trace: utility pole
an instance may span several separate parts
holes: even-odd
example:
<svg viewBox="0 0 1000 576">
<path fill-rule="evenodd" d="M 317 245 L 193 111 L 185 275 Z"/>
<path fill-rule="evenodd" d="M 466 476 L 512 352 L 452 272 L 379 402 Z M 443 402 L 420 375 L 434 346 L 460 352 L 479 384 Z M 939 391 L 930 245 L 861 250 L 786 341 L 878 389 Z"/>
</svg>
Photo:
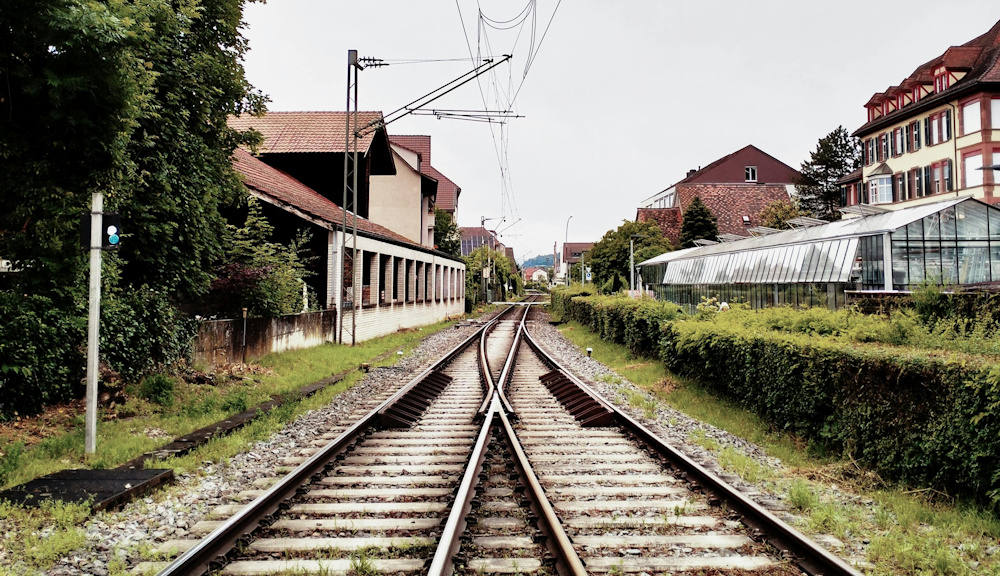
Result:
<svg viewBox="0 0 1000 576">
<path fill-rule="evenodd" d="M 566 258 L 568 258 L 567 253 L 566 245 L 568 241 L 568 228 L 570 219 L 574 216 L 570 215 L 567 219 L 566 223 L 564 240 L 563 249 L 563 258 L 561 264 L 566 267 L 565 274 L 565 278 L 566 286 L 569 287 L 571 283 L 570 274 L 570 268 Z"/>
<path fill-rule="evenodd" d="M 86 386 L 85 434 L 85 454 L 94 454 L 96 450 L 96 428 L 99 361 L 99 339 L 101 276 L 102 229 L 103 219 L 103 193 L 98 191 L 92 193 L 92 208 L 90 218 L 90 249 L 88 338 L 87 353 Z"/>
</svg>

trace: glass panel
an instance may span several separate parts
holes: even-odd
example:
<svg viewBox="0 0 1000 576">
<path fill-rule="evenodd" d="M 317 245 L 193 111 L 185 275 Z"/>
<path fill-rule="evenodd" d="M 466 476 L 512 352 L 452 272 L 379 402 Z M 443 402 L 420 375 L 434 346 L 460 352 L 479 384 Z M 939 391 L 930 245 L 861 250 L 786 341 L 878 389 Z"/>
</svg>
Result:
<svg viewBox="0 0 1000 576">
<path fill-rule="evenodd" d="M 752 281 L 755 268 L 759 259 L 759 252 L 748 252 L 745 265 L 745 270 L 743 282 L 746 283 L 751 283 Z"/>
<path fill-rule="evenodd" d="M 997 209 L 992 207 L 987 207 L 989 230 L 989 235 L 991 240 L 1000 240 L 1000 210 Z"/>
<path fill-rule="evenodd" d="M 761 280 L 762 283 L 770 283 L 776 268 L 777 264 L 779 249 L 771 249 L 766 250 L 765 263 Z"/>
<path fill-rule="evenodd" d="M 774 281 L 778 283 L 783 283 L 787 282 L 788 272 L 791 267 L 791 259 L 795 248 L 791 246 L 781 247 L 779 255 L 778 267 Z"/>
<path fill-rule="evenodd" d="M 966 202 L 955 207 L 957 220 L 957 236 L 960 239 L 971 240 L 985 240 L 987 237 L 987 207 L 975 202 Z"/>
<path fill-rule="evenodd" d="M 990 252 L 991 276 L 991 280 L 995 282 L 1000 280 L 1000 244 L 995 243 L 991 243 Z"/>
<path fill-rule="evenodd" d="M 953 206 L 940 212 L 941 224 L 941 235 L 942 239 L 954 239 L 956 236 L 956 224 L 957 220 L 955 207 Z"/>
<path fill-rule="evenodd" d="M 816 271 L 819 266 L 822 259 L 822 245 L 812 245 L 812 253 L 810 259 L 808 268 L 805 276 L 804 281 L 809 282 L 815 282 Z"/>
<path fill-rule="evenodd" d="M 958 246 L 959 266 L 959 283 L 964 284 L 968 284 L 989 281 L 989 275 L 990 277 L 987 243 L 981 242 L 960 241 Z"/>
<path fill-rule="evenodd" d="M 929 239 L 936 239 L 940 237 L 940 223 L 939 214 L 935 213 L 927 217 L 923 218 L 924 230 L 924 238 Z"/>
<path fill-rule="evenodd" d="M 853 238 L 846 241 L 847 246 L 843 262 L 843 266 L 839 273 L 840 274 L 839 281 L 842 282 L 850 282 L 857 256 L 858 238 Z"/>
<path fill-rule="evenodd" d="M 906 251 L 906 255 L 908 271 L 908 279 L 911 289 L 925 281 L 925 256 L 923 247 L 923 243 L 914 243 L 912 242 L 907 245 Z"/>
<path fill-rule="evenodd" d="M 846 255 L 848 240 L 838 240 L 840 241 L 835 241 L 836 251 L 831 260 L 831 266 L 829 271 L 825 278 L 830 282 L 839 282 L 839 276 L 840 272 L 843 268 L 843 261 Z"/>
<path fill-rule="evenodd" d="M 816 279 L 817 282 L 824 282 L 829 273 L 832 268 L 832 261 L 835 255 L 836 246 L 834 242 L 823 242 L 820 263 L 817 268 Z"/>
<path fill-rule="evenodd" d="M 957 248 L 954 244 L 950 243 L 947 245 L 943 245 L 941 249 L 942 280 L 945 285 L 955 284 L 958 280 Z"/>
<path fill-rule="evenodd" d="M 942 276 L 941 263 L 941 251 L 938 243 L 926 243 L 924 247 L 925 275 L 925 280 L 932 284 L 940 284 Z"/>
<path fill-rule="evenodd" d="M 923 219 L 913 222 L 906 226 L 906 227 L 909 242 L 920 241 L 924 238 L 923 225 Z"/>
<path fill-rule="evenodd" d="M 904 242 L 892 242 L 892 251 L 891 255 L 892 263 L 892 281 L 894 289 L 900 290 L 907 289 L 907 285 L 909 284 L 907 262 L 907 244 Z"/>
</svg>

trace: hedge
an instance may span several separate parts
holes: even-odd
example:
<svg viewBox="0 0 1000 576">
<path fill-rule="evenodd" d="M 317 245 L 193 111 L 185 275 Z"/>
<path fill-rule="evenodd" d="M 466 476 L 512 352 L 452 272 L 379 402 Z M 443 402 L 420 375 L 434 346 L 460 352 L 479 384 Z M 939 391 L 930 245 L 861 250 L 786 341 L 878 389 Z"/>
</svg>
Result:
<svg viewBox="0 0 1000 576">
<path fill-rule="evenodd" d="M 665 313 L 659 326 L 653 326 L 655 305 L 609 297 L 576 297 L 565 293 L 553 297 L 567 316 L 586 324 L 606 339 L 629 346 L 633 353 L 648 354 L 647 342 L 658 341 L 658 357 L 675 373 L 692 378 L 721 396 L 729 398 L 766 418 L 771 424 L 804 437 L 816 445 L 848 455 L 885 478 L 1000 504 L 1000 369 L 994 358 L 951 352 L 931 352 L 904 347 L 848 342 L 834 338 L 748 328 L 736 322 L 715 321 Z"/>
</svg>

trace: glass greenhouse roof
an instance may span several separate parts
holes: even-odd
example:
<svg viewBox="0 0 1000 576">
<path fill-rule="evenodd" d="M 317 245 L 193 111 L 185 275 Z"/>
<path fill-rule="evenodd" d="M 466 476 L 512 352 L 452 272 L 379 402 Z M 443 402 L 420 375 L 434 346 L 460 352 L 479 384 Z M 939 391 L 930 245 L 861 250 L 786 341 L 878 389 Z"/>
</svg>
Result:
<svg viewBox="0 0 1000 576">
<path fill-rule="evenodd" d="M 787 283 L 845 283 L 851 281 L 852 273 L 857 274 L 856 258 L 860 239 L 893 232 L 964 202 L 974 203 L 969 208 L 986 215 L 987 205 L 966 196 L 860 218 L 848 219 L 729 242 L 685 249 L 669 252 L 643 262 L 639 266 L 648 267 L 658 275 L 663 269 L 663 284 Z"/>
</svg>

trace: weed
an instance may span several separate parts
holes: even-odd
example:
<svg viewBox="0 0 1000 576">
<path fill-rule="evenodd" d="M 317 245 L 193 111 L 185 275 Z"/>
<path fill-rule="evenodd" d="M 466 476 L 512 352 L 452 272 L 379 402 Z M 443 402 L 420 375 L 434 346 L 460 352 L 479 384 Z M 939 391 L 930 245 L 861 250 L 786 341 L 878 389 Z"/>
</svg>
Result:
<svg viewBox="0 0 1000 576">
<path fill-rule="evenodd" d="M 175 379 L 165 374 L 153 374 L 143 379 L 141 383 L 139 393 L 141 397 L 154 403 L 164 407 L 168 407 L 172 405 L 175 397 Z"/>
<path fill-rule="evenodd" d="M 788 498 L 789 502 L 792 507 L 801 511 L 808 511 L 814 508 L 819 504 L 819 497 L 806 481 L 796 479 L 789 488 L 788 493 Z"/>
<path fill-rule="evenodd" d="M 719 453 L 719 464 L 724 469 L 733 472 L 747 482 L 756 483 L 769 479 L 773 476 L 772 470 L 731 446 L 727 446 Z"/>
</svg>

